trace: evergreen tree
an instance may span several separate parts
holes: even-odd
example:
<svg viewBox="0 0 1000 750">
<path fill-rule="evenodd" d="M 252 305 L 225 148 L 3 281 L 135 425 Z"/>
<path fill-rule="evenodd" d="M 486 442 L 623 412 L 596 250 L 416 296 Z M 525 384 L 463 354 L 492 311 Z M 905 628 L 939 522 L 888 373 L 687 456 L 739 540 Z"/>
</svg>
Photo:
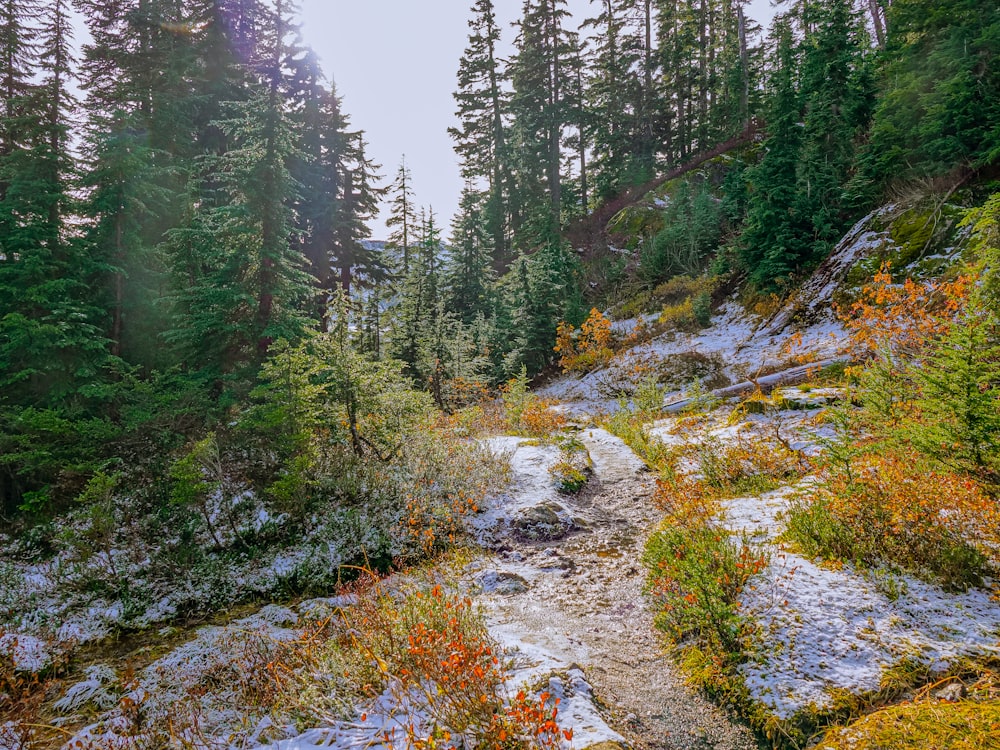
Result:
<svg viewBox="0 0 1000 750">
<path fill-rule="evenodd" d="M 371 234 L 368 222 L 377 215 L 380 201 L 386 190 L 376 184 L 380 177 L 376 172 L 380 168 L 366 157 L 366 145 L 362 134 L 358 133 L 350 142 L 348 154 L 351 160 L 343 174 L 343 193 L 340 199 L 332 253 L 334 266 L 340 270 L 340 286 L 345 293 L 350 293 L 353 280 L 358 277 L 369 283 L 379 283 L 388 279 L 391 273 L 388 259 L 369 242 Z"/>
<path fill-rule="evenodd" d="M 650 282 L 660 281 L 678 275 L 696 276 L 702 272 L 710 254 L 717 250 L 722 230 L 721 208 L 712 196 L 709 185 L 704 181 L 692 188 L 692 180 L 684 180 L 673 194 L 663 214 L 664 227 L 644 247 L 640 256 L 640 274 Z"/>
<path fill-rule="evenodd" d="M 25 33 L 33 37 L 31 47 L 21 46 L 16 57 L 4 54 L 6 85 L 16 98 L 8 101 L 0 126 L 5 139 L 0 164 L 0 225 L 0 362 L 0 403 L 46 407 L 66 404 L 85 384 L 93 382 L 106 358 L 106 341 L 95 323 L 100 317 L 89 303 L 86 279 L 95 270 L 67 228 L 66 217 L 72 206 L 70 194 L 73 167 L 68 135 L 73 101 L 67 90 L 71 72 L 69 13 L 64 0 L 56 0 L 42 11 L 22 6 L 20 12 L 33 11 L 28 15 L 19 15 L 15 2 L 3 5 L 5 53 Z M 26 72 L 33 61 L 33 81 L 17 81 L 17 66 Z M 16 31 L 7 27 L 12 21 L 20 27 Z"/>
<path fill-rule="evenodd" d="M 805 238 L 805 219 L 795 212 L 797 197 L 797 167 L 802 138 L 800 98 L 795 85 L 795 60 L 791 29 L 787 21 L 779 20 L 774 31 L 777 38 L 776 61 L 770 84 L 772 90 L 768 115 L 768 135 L 763 145 L 764 155 L 759 164 L 748 170 L 749 208 L 744 229 L 740 238 L 740 260 L 752 283 L 763 289 L 773 289 L 789 277 L 811 250 Z"/>
<path fill-rule="evenodd" d="M 853 13 L 850 0 L 828 0 L 812 12 L 814 33 L 806 39 L 802 68 L 802 90 L 805 113 L 798 167 L 796 213 L 811 224 L 802 260 L 806 264 L 822 260 L 843 233 L 849 218 L 843 208 L 843 192 L 854 161 L 856 136 L 867 124 L 867 101 L 871 93 L 857 84 L 865 78 L 863 52 L 858 33 L 858 20 Z"/>
<path fill-rule="evenodd" d="M 501 38 L 492 0 L 476 0 L 471 9 L 469 42 L 459 64 L 458 89 L 454 95 L 460 127 L 449 128 L 449 133 L 456 143 L 455 149 L 462 161 L 462 174 L 467 179 L 484 179 L 488 184 L 485 212 L 485 223 L 490 236 L 497 268 L 503 268 L 510 259 L 510 234 L 519 227 L 520 212 L 515 200 L 505 115 L 509 109 L 509 94 L 504 86 L 508 76 L 500 69 L 497 48 Z"/>
<path fill-rule="evenodd" d="M 657 20 L 659 52 L 659 65 L 663 73 L 660 96 L 659 127 L 660 136 L 665 144 L 667 164 L 686 159 L 693 149 L 696 114 L 693 88 L 697 78 L 696 66 L 698 29 L 695 23 L 693 0 L 660 0 L 657 4 Z"/>
<path fill-rule="evenodd" d="M 440 257 L 441 251 L 441 241 L 440 232 L 436 225 L 433 210 L 423 213 L 421 218 L 419 242 L 413 256 L 410 271 L 403 281 L 399 293 L 400 301 L 396 308 L 392 336 L 392 355 L 406 364 L 408 373 L 415 377 L 426 375 L 426 369 L 422 372 L 421 346 L 426 346 L 429 331 L 437 325 L 435 318 L 442 310 L 440 295 L 442 290 Z"/>
<path fill-rule="evenodd" d="M 583 26 L 595 28 L 589 85 L 587 89 L 587 102 L 593 133 L 595 187 L 598 197 L 605 199 L 617 193 L 624 184 L 643 181 L 651 175 L 651 154 L 637 153 L 642 127 L 640 116 L 643 110 L 643 70 L 644 52 L 642 31 L 632 23 L 638 3 L 634 0 L 602 0 L 600 14 L 585 21 Z M 637 159 L 642 167 L 633 167 L 633 159 Z"/>
<path fill-rule="evenodd" d="M 882 95 L 878 100 L 870 137 L 862 159 L 863 173 L 853 187 L 862 203 L 876 199 L 883 188 L 894 181 L 949 174 L 954 169 L 978 169 L 994 163 L 1000 158 L 1000 82 L 1000 6 L 989 0 L 961 0 L 945 3 L 935 0 L 901 0 L 887 5 L 886 49 L 882 57 Z"/>
<path fill-rule="evenodd" d="M 389 189 L 390 197 L 390 213 L 385 225 L 391 229 L 386 248 L 396 256 L 394 267 L 401 277 L 405 278 L 409 272 L 411 244 L 415 236 L 417 227 L 417 218 L 412 187 L 412 177 L 409 168 L 405 165 L 405 156 L 400 164 L 396 177 Z"/>
<path fill-rule="evenodd" d="M 579 271 L 578 262 L 560 241 L 544 246 L 532 256 L 519 259 L 513 278 L 509 284 L 509 296 L 507 301 L 512 327 L 517 333 L 513 341 L 505 347 L 507 354 L 505 359 L 508 377 L 519 371 L 523 364 L 531 374 L 539 372 L 553 359 L 557 325 L 562 320 L 578 326 L 586 316 L 578 280 Z"/>
<path fill-rule="evenodd" d="M 483 214 L 485 198 L 471 189 L 468 184 L 462 194 L 459 212 L 455 219 L 452 230 L 451 248 L 445 275 L 445 284 L 447 288 L 449 309 L 454 311 L 464 325 L 471 324 L 476 318 L 490 314 L 490 292 L 493 281 L 492 261 Z"/>
<path fill-rule="evenodd" d="M 1000 486 L 1000 411 L 997 406 L 1000 395 L 1000 350 L 993 312 L 971 308 L 954 327 L 947 337 L 934 348 L 931 355 L 917 371 L 917 379 L 924 387 L 919 407 L 928 421 L 924 426 L 914 426 L 914 442 L 918 447 L 950 466 L 970 473 L 996 487 Z"/>
<path fill-rule="evenodd" d="M 557 241 L 562 211 L 562 153 L 563 129 L 570 121 L 566 96 L 569 85 L 567 69 L 575 53 L 573 39 L 563 28 L 568 13 L 564 0 L 525 0 L 516 43 L 516 54 L 509 68 L 514 93 L 511 102 L 513 136 L 517 155 L 516 172 L 518 199 L 525 208 L 525 221 L 520 240 L 525 248 Z"/>
<path fill-rule="evenodd" d="M 309 53 L 298 67 L 292 85 L 298 107 L 292 114 L 298 125 L 300 157 L 293 163 L 292 175 L 298 187 L 295 206 L 297 232 L 293 236 L 293 244 L 308 260 L 310 273 L 317 281 L 317 315 L 325 330 L 331 293 L 339 280 L 334 278 L 333 258 L 335 238 L 341 216 L 347 157 L 352 134 L 347 131 L 347 118 L 342 113 L 341 102 L 335 91 L 324 88 L 316 57 Z"/>
<path fill-rule="evenodd" d="M 86 237 L 93 255 L 108 271 L 100 283 L 104 297 L 102 304 L 109 312 L 108 331 L 113 353 L 146 366 L 161 364 L 165 350 L 156 344 L 166 324 L 167 267 L 161 245 L 167 232 L 182 221 L 189 196 L 186 179 L 193 169 L 195 108 L 193 42 L 185 30 L 184 8 L 165 0 L 77 0 L 77 6 L 86 18 L 92 40 L 83 50 L 82 79 L 87 117 L 83 152 L 85 160 L 84 185 L 89 191 L 83 212 L 90 220 Z"/>
<path fill-rule="evenodd" d="M 3 97 L 3 109 L 0 128 L 0 201 L 6 202 L 14 170 L 9 166 L 10 159 L 24 147 L 18 140 L 26 118 L 31 117 L 27 112 L 32 93 L 32 80 L 37 59 L 37 42 L 31 38 L 30 30 L 38 14 L 38 4 L 36 0 L 4 0 L 0 5 L 0 87 Z M 8 210 L 0 218 L 0 237 L 7 238 L 18 230 Z"/>
<path fill-rule="evenodd" d="M 206 161 L 222 198 L 218 205 L 199 207 L 188 228 L 172 232 L 177 280 L 175 328 L 168 334 L 192 364 L 211 365 L 225 373 L 245 365 L 262 361 L 272 341 L 279 338 L 295 341 L 308 325 L 301 311 L 309 294 L 310 278 L 303 272 L 304 258 L 292 248 L 294 185 L 290 169 L 300 158 L 295 127 L 285 110 L 282 94 L 289 8 L 282 0 L 277 0 L 259 36 L 265 42 L 255 66 L 259 77 L 247 100 L 227 104 L 227 118 L 216 124 L 227 140 L 230 150 Z"/>
</svg>

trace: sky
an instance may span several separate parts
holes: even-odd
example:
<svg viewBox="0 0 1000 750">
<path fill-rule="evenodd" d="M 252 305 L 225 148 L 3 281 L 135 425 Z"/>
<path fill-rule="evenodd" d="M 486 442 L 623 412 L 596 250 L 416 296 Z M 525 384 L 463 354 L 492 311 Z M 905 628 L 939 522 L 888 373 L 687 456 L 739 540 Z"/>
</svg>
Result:
<svg viewBox="0 0 1000 750">
<path fill-rule="evenodd" d="M 458 64 L 467 42 L 470 0 L 434 0 L 430 3 L 413 0 L 300 0 L 303 39 L 321 58 L 325 72 L 335 83 L 353 128 L 364 130 L 370 146 L 368 155 L 381 166 L 385 185 L 393 179 L 404 155 L 412 174 L 415 199 L 419 205 L 432 207 L 442 228 L 448 229 L 457 207 L 463 183 L 447 128 L 456 124 L 453 98 Z M 510 45 L 515 33 L 510 25 L 520 14 L 522 0 L 496 0 L 497 16 L 505 33 L 502 41 Z M 751 0 L 746 13 L 766 29 L 774 12 L 768 0 Z M 568 0 L 568 7 L 579 22 L 591 12 L 589 0 Z M 373 239 L 385 239 L 384 214 L 372 225 Z"/>
</svg>

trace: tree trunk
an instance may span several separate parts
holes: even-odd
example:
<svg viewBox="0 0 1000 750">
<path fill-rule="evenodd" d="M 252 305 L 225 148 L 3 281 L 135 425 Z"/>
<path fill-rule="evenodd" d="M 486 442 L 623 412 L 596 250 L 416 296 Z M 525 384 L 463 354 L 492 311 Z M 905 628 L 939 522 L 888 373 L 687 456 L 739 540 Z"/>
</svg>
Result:
<svg viewBox="0 0 1000 750">
<path fill-rule="evenodd" d="M 548 25 L 549 41 L 551 48 L 549 106 L 548 129 L 548 177 L 552 215 L 555 227 L 559 225 L 561 214 L 561 135 L 562 126 L 561 107 L 561 72 L 559 62 L 559 26 L 557 14 L 557 0 L 550 0 Z"/>
<path fill-rule="evenodd" d="M 739 45 L 741 72 L 740 112 L 742 128 L 749 128 L 749 59 L 747 43 L 746 22 L 742 4 L 739 0 L 736 4 L 737 10 Z"/>
<path fill-rule="evenodd" d="M 872 20 L 877 42 L 879 49 L 884 49 L 886 41 L 886 29 L 884 20 L 882 14 L 883 12 L 879 4 L 878 0 L 868 0 Z"/>
</svg>

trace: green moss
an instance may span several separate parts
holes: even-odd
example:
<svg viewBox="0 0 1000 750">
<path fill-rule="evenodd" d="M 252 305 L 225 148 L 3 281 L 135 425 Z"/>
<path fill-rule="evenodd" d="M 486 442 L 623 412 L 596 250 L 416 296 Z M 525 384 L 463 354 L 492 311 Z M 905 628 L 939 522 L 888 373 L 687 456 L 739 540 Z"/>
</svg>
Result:
<svg viewBox="0 0 1000 750">
<path fill-rule="evenodd" d="M 651 236 L 662 230 L 664 223 L 662 211 L 653 207 L 638 205 L 623 208 L 608 223 L 607 228 L 608 232 L 614 235 L 630 238 L 629 245 L 634 246 L 638 238 Z"/>
<path fill-rule="evenodd" d="M 934 213 L 914 208 L 907 211 L 892 223 L 890 230 L 890 235 L 897 250 L 895 263 L 896 267 L 902 267 L 908 265 L 928 251 L 935 232 L 936 222 Z"/>
</svg>

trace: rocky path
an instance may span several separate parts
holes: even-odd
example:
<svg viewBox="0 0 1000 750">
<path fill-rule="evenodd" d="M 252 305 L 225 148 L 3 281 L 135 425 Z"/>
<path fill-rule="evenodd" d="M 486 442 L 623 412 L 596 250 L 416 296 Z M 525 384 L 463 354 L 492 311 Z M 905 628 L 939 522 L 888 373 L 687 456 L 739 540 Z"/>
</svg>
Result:
<svg viewBox="0 0 1000 750">
<path fill-rule="evenodd" d="M 670 750 L 709 748 L 748 750 L 757 746 L 748 730 L 735 724 L 719 709 L 687 687 L 662 648 L 643 589 L 644 574 L 641 559 L 644 542 L 660 516 L 651 500 L 655 482 L 624 442 L 600 429 L 587 429 L 577 435 L 591 454 L 595 474 L 585 491 L 576 497 L 558 496 L 559 514 L 571 518 L 571 532 L 547 541 L 530 541 L 515 522 L 490 538 L 497 555 L 478 564 L 477 579 L 483 592 L 482 599 L 493 632 L 505 645 L 516 647 L 527 675 L 582 669 L 615 732 L 603 739 L 625 741 L 633 747 Z M 524 472 L 517 448 L 512 457 L 515 479 L 513 494 L 537 497 L 537 456 L 531 456 L 534 470 Z M 595 743 L 581 737 L 573 745 L 579 749 Z M 599 732 L 590 734 L 591 739 L 602 739 Z"/>
</svg>

